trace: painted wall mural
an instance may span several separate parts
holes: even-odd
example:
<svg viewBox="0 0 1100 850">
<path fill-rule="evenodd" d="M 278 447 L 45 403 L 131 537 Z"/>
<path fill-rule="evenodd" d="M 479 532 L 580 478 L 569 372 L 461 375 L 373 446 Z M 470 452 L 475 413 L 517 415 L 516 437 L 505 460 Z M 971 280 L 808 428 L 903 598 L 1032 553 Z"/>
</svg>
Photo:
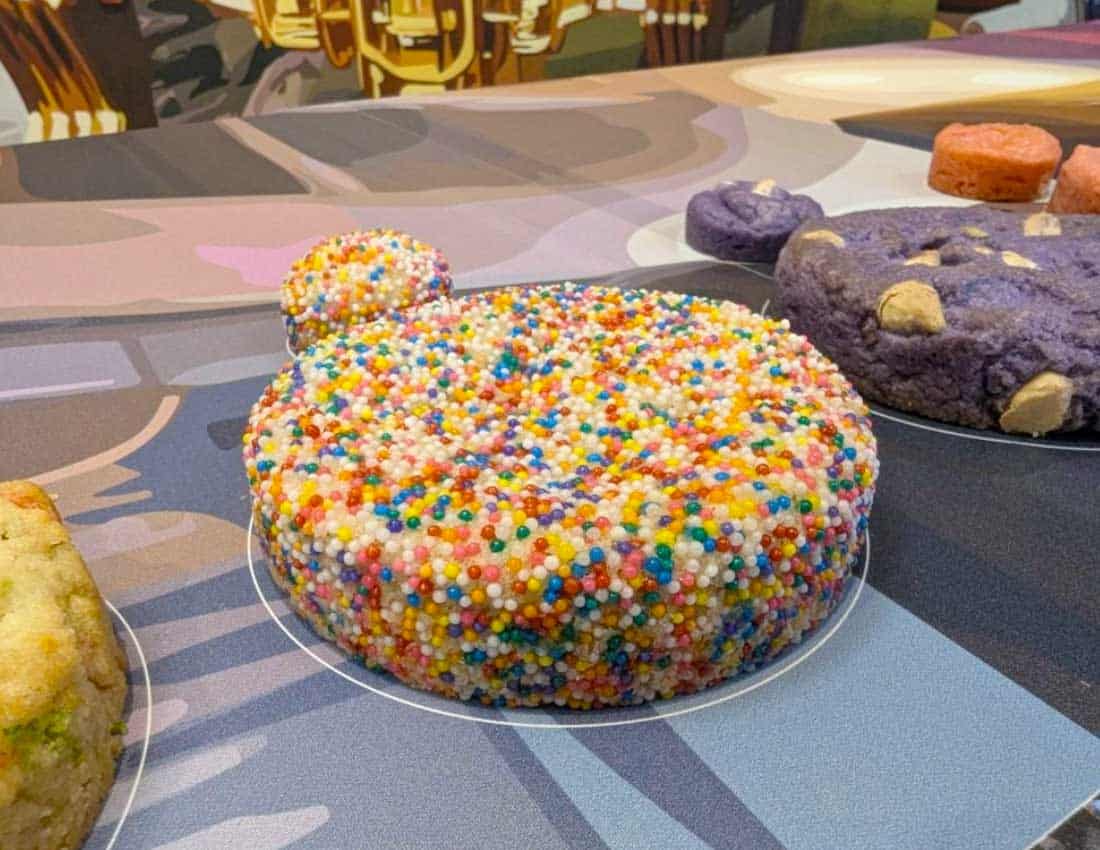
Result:
<svg viewBox="0 0 1100 850">
<path fill-rule="evenodd" d="M 860 42 L 911 39 L 954 32 L 935 19 L 937 0 L 0 0 L 0 144 L 103 134 L 173 122 L 192 122 L 230 115 L 258 115 L 291 107 L 353 98 L 413 94 L 687 63 L 732 56 Z"/>
</svg>

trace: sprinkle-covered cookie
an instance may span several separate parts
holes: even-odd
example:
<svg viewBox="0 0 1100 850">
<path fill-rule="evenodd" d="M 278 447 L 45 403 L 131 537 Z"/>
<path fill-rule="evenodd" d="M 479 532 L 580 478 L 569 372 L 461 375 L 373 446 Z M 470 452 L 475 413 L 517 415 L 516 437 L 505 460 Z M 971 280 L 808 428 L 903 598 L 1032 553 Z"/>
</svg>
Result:
<svg viewBox="0 0 1100 850">
<path fill-rule="evenodd" d="M 275 578 L 316 631 L 372 668 L 386 670 L 412 686 L 496 705 L 556 705 L 583 708 L 636 703 L 693 691 L 757 668 L 812 633 L 836 606 L 862 546 L 878 465 L 866 408 L 840 372 L 783 321 L 762 318 L 735 304 L 672 294 L 566 285 L 509 289 L 428 304 L 324 340 L 284 369 L 252 408 L 243 449 L 258 528 Z"/>
<path fill-rule="evenodd" d="M 450 294 L 452 282 L 448 263 L 440 252 L 404 233 L 378 229 L 339 235 L 321 242 L 293 265 L 282 286 L 282 310 L 292 350 L 299 351 L 329 334 L 349 330 L 392 309 L 423 303 Z"/>
</svg>

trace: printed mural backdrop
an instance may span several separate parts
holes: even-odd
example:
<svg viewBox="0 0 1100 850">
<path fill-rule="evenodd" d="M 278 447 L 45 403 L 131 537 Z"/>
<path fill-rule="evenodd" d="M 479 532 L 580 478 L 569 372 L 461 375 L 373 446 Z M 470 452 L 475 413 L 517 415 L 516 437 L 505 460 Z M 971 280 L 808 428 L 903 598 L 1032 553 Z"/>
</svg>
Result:
<svg viewBox="0 0 1100 850">
<path fill-rule="evenodd" d="M 0 0 L 0 144 L 95 135 L 174 122 L 189 122 L 227 115 L 258 115 L 289 107 L 360 97 L 409 94 L 684 63 L 777 50 L 927 37 L 933 22 L 937 0 L 553 0 Z"/>
<path fill-rule="evenodd" d="M 1028 121 L 1049 127 L 1066 146 L 1100 137 L 1100 22 L 1082 26 L 678 66 L 465 92 L 456 97 L 411 96 L 0 149 L 0 420 L 5 425 L 0 478 L 33 477 L 52 494 L 117 620 L 132 665 L 127 745 L 112 796 L 84 850 L 437 850 L 446 846 L 490 850 L 956 850 L 1095 850 L 1100 839 L 1100 611 L 1094 495 L 1100 488 L 1100 440 L 988 442 L 879 409 L 874 423 L 882 460 L 866 586 L 835 635 L 802 665 L 751 692 L 699 711 L 677 699 L 615 717 L 650 717 L 644 724 L 550 729 L 482 722 L 561 723 L 562 718 L 436 701 L 346 661 L 290 613 L 247 535 L 248 495 L 238 448 L 245 414 L 287 356 L 277 304 L 282 273 L 320 235 L 384 224 L 412 231 L 448 254 L 459 289 L 570 277 L 723 295 L 764 311 L 775 298 L 768 267 L 711 263 L 682 242 L 684 208 L 691 195 L 722 180 L 776 177 L 834 214 L 857 208 L 946 202 L 925 185 L 932 134 L 951 119 Z"/>
</svg>

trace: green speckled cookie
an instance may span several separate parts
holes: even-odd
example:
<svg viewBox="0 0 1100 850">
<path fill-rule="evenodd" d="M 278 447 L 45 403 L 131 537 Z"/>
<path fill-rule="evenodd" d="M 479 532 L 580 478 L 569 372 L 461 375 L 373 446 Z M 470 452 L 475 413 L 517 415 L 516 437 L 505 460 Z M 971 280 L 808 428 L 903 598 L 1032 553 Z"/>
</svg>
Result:
<svg viewBox="0 0 1100 850">
<path fill-rule="evenodd" d="M 93 824 L 115 775 L 115 761 L 121 749 L 121 715 L 126 692 L 124 656 L 115 638 L 96 587 L 47 495 L 31 482 L 0 482 L 0 849 L 9 850 L 76 850 Z"/>
</svg>

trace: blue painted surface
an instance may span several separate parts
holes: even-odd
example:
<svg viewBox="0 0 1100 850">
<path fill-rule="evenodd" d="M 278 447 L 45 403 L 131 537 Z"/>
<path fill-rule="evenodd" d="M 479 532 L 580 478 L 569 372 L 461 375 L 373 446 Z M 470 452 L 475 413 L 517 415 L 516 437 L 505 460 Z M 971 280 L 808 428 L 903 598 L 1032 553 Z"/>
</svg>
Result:
<svg viewBox="0 0 1100 850">
<path fill-rule="evenodd" d="M 668 722 L 790 850 L 924 850 L 953 847 L 975 850 L 1016 850 L 1066 814 L 1100 784 L 1100 741 L 882 595 L 871 588 L 845 628 L 809 663 L 721 711 L 703 712 L 672 719 Z"/>
<path fill-rule="evenodd" d="M 140 378 L 121 344 L 112 340 L 4 347 L 0 348 L 0 402 L 115 390 L 139 385 Z"/>
<path fill-rule="evenodd" d="M 709 846 L 634 787 L 620 778 L 613 770 L 571 735 L 561 730 L 542 730 L 519 728 L 517 733 L 563 789 L 576 803 L 610 850 L 633 850 L 644 847 L 677 848 L 681 850 L 706 850 Z M 701 795 L 699 801 L 701 810 L 711 802 Z"/>
</svg>

